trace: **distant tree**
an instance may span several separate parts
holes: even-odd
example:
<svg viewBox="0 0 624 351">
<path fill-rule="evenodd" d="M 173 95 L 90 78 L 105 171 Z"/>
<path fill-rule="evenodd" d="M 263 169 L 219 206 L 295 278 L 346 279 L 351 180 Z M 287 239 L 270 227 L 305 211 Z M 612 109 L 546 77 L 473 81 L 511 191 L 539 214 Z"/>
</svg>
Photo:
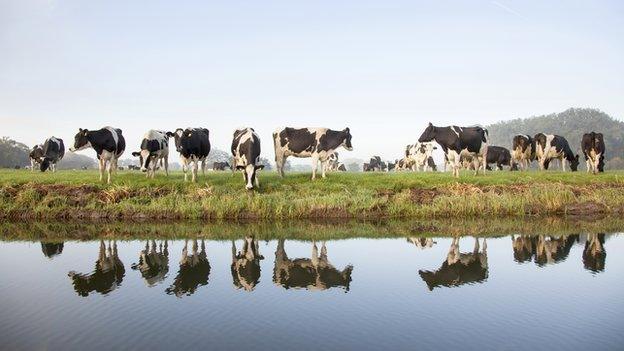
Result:
<svg viewBox="0 0 624 351">
<path fill-rule="evenodd" d="M 207 163 L 209 166 L 209 168 L 211 168 L 213 163 L 216 162 L 227 162 L 231 164 L 232 164 L 232 157 L 230 153 L 216 148 L 212 148 L 207 158 Z"/>
<path fill-rule="evenodd" d="M 599 110 L 587 108 L 571 108 L 564 112 L 527 118 L 521 118 L 495 123 L 486 127 L 489 132 L 491 145 L 497 145 L 510 148 L 513 137 L 518 134 L 528 134 L 532 136 L 539 132 L 561 135 L 567 139 L 573 151 L 579 154 L 583 161 L 580 143 L 583 133 L 594 131 L 603 133 L 607 150 L 606 155 L 606 169 L 623 168 L 622 163 L 614 158 L 624 156 L 624 122 L 619 121 Z M 584 166 L 585 162 L 580 162 Z"/>
<path fill-rule="evenodd" d="M 26 145 L 9 138 L 10 137 L 2 137 L 0 140 L 0 168 L 13 168 L 16 166 L 23 167 L 30 164 L 29 158 L 30 148 Z"/>
</svg>

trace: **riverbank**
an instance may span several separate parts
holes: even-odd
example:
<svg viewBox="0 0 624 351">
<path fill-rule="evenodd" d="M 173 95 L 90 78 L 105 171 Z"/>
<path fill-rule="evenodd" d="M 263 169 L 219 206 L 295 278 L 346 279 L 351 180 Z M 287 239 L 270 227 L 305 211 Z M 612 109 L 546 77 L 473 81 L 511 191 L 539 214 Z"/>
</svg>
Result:
<svg viewBox="0 0 624 351">
<path fill-rule="evenodd" d="M 60 171 L 54 174 L 16 170 L 0 170 L 0 218 L 13 220 L 34 219 L 143 220 L 147 219 L 180 220 L 262 220 L 328 218 L 358 219 L 401 218 L 427 219 L 440 218 L 513 217 L 579 215 L 586 216 L 624 214 L 624 171 L 609 172 L 595 176 L 581 172 L 572 173 L 550 172 L 490 172 L 486 175 L 474 176 L 467 171 L 457 180 L 447 173 L 330 173 L 327 179 L 309 180 L 309 174 L 294 173 L 281 180 L 275 172 L 261 172 L 261 190 L 252 192 L 244 190 L 241 174 L 226 172 L 207 172 L 196 184 L 184 183 L 182 172 L 174 172 L 169 177 L 159 174 L 152 181 L 139 172 L 120 171 L 111 185 L 99 183 L 97 171 Z"/>
</svg>

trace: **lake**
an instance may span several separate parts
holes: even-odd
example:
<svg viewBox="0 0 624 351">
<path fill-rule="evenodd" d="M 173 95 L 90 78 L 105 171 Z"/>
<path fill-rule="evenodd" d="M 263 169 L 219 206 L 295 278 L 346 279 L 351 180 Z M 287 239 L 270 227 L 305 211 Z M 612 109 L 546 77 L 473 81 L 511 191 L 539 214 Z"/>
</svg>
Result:
<svg viewBox="0 0 624 351">
<path fill-rule="evenodd" d="M 228 225 L 203 238 L 177 233 L 175 223 L 157 234 L 158 225 L 134 224 L 134 228 L 146 228 L 143 236 L 124 232 L 125 224 L 93 225 L 86 229 L 69 225 L 39 225 L 22 223 L 3 227 L 0 245 L 0 341 L 4 350 L 52 349 L 65 350 L 152 349 L 156 350 L 198 348 L 235 350 L 298 349 L 458 349 L 617 350 L 624 346 L 624 236 L 616 232 L 584 232 L 580 225 L 568 224 L 563 233 L 528 234 L 522 229 L 484 235 L 410 235 L 418 230 L 379 229 L 384 233 L 376 239 L 375 224 L 368 224 L 354 233 L 344 234 L 348 224 L 307 224 L 302 235 L 274 224 L 264 224 L 259 235 L 251 223 L 223 234 Z M 331 239 L 332 227 L 342 231 Z M 465 225 L 457 231 L 470 230 Z"/>
</svg>

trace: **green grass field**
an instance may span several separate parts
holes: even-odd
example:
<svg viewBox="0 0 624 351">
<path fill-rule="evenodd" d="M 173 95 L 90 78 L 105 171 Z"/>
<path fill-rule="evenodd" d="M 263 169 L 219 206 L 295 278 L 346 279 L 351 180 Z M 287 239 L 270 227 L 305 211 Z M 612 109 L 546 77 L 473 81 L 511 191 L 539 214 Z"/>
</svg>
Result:
<svg viewBox="0 0 624 351">
<path fill-rule="evenodd" d="M 459 179 L 453 178 L 450 173 L 330 173 L 327 179 L 310 180 L 310 173 L 291 173 L 281 180 L 274 171 L 260 173 L 261 190 L 245 191 L 241 173 L 208 172 L 196 183 L 184 182 L 182 172 L 174 172 L 167 178 L 160 172 L 152 181 L 139 172 L 122 171 L 113 178 L 113 183 L 109 185 L 99 182 L 97 171 L 64 171 L 40 173 L 23 170 L 0 170 L 0 218 L 70 219 L 74 218 L 109 219 L 132 219 L 151 218 L 174 219 L 280 219 L 303 218 L 381 218 L 408 217 L 425 219 L 432 218 L 496 216 L 611 214 L 624 212 L 624 171 L 614 171 L 594 176 L 583 172 L 489 172 L 485 175 L 473 176 L 471 172 L 462 173 Z"/>
</svg>

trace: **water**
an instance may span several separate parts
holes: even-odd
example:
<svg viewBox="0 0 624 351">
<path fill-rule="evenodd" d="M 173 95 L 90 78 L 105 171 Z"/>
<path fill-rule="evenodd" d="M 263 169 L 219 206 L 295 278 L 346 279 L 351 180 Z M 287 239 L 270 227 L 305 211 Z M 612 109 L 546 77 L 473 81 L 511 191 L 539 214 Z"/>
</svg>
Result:
<svg viewBox="0 0 624 351">
<path fill-rule="evenodd" d="M 231 240 L 170 239 L 144 240 L 99 240 L 54 242 L 24 241 L 0 241 L 0 348 L 10 350 L 30 349 L 94 350 L 117 349 L 174 349 L 197 348 L 242 350 L 283 349 L 506 349 L 569 350 L 573 349 L 622 350 L 624 313 L 624 235 L 586 233 L 566 236 L 504 236 L 484 238 L 418 237 L 364 238 L 318 241 L 279 239 L 255 240 L 243 234 L 232 244 Z"/>
</svg>

